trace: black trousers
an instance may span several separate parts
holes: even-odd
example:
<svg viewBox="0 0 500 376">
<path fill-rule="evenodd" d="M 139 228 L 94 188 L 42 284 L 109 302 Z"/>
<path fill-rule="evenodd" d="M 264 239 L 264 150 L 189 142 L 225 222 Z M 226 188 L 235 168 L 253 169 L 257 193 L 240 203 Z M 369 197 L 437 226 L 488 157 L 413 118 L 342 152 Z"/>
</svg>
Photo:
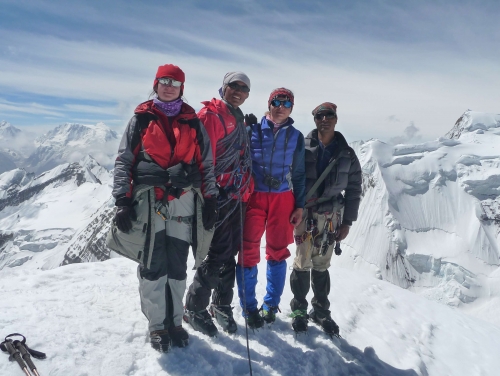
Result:
<svg viewBox="0 0 500 376">
<path fill-rule="evenodd" d="M 193 281 L 188 290 L 186 298 L 186 309 L 193 311 L 199 311 L 205 309 L 209 305 L 211 294 L 213 305 L 230 305 L 233 299 L 235 279 L 235 257 L 241 248 L 243 224 L 242 223 L 245 215 L 246 203 L 239 204 L 235 199 L 231 204 L 225 205 L 219 212 L 219 217 L 225 218 L 223 222 L 215 231 L 213 239 L 207 256 L 198 268 L 195 274 Z M 228 214 L 236 204 L 234 211 L 228 215 Z"/>
</svg>

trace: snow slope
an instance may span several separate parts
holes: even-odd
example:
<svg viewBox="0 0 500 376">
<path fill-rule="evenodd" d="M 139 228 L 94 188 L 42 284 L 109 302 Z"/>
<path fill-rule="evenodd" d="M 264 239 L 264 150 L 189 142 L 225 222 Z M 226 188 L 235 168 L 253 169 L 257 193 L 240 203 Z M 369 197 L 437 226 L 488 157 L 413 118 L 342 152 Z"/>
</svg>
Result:
<svg viewBox="0 0 500 376">
<path fill-rule="evenodd" d="M 237 301 L 233 300 L 235 315 L 239 328 L 235 335 L 220 333 L 216 339 L 207 338 L 185 325 L 190 335 L 190 345 L 184 349 L 174 348 L 169 354 L 159 354 L 146 343 L 147 322 L 140 311 L 135 263 L 122 258 L 114 258 L 104 262 L 73 264 L 46 271 L 17 268 L 3 270 L 0 285 L 2 308 L 0 337 L 15 331 L 27 335 L 29 346 L 47 353 L 47 360 L 36 362 L 41 375 L 131 375 L 249 375 L 244 324 Z M 464 314 L 453 308 L 433 302 L 391 284 L 350 271 L 333 267 L 332 272 L 332 315 L 341 328 L 342 339 L 331 339 L 311 324 L 309 334 L 295 338 L 291 326 L 289 302 L 291 298 L 290 290 L 286 287 L 277 321 L 272 327 L 249 333 L 253 375 L 319 375 L 442 376 L 497 375 L 500 363 L 497 352 L 500 345 L 500 328 Z M 22 375 L 21 370 L 0 353 L 0 375 Z M 263 299 L 265 285 L 265 262 L 259 265 L 260 280 L 257 287 L 257 297 Z M 193 258 L 189 257 L 188 280 L 193 280 Z"/>
<path fill-rule="evenodd" d="M 0 235 L 4 233 L 4 240 L 0 240 L 0 270 L 5 267 L 16 267 L 22 265 L 29 268 L 53 268 L 60 265 L 72 239 L 93 220 L 96 213 L 101 207 L 109 204 L 111 188 L 108 184 L 111 177 L 110 173 L 89 156 L 76 163 L 61 165 L 38 176 L 21 169 L 12 170 L 0 175 Z"/>
</svg>

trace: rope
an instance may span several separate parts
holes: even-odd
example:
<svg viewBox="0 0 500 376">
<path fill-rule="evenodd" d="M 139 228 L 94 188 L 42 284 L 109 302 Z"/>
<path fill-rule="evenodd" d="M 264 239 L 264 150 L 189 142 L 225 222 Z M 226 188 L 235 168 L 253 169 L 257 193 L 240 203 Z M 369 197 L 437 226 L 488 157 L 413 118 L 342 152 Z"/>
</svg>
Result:
<svg viewBox="0 0 500 376">
<path fill-rule="evenodd" d="M 226 189 L 227 197 L 218 196 L 218 207 L 221 208 L 229 204 L 235 205 L 227 211 L 227 216 L 223 218 L 219 218 L 214 227 L 218 228 L 226 218 L 232 214 L 237 207 L 240 199 L 241 193 L 247 191 L 250 184 L 251 166 L 251 159 L 248 138 L 245 127 L 243 123 L 237 122 L 236 129 L 227 136 L 218 140 L 216 148 L 217 152 L 214 172 L 216 177 L 227 179 Z M 240 153 L 235 153 L 235 149 L 240 151 Z M 237 200 L 234 199 L 236 195 Z"/>
<path fill-rule="evenodd" d="M 243 240 L 243 216 L 242 209 L 241 198 L 239 198 L 240 214 L 240 251 L 242 255 L 241 260 L 242 278 L 243 298 L 244 306 L 243 308 L 245 313 L 244 317 L 245 321 L 245 328 L 246 340 L 247 354 L 250 373 L 250 376 L 253 376 L 251 361 L 250 351 L 249 346 L 248 323 L 247 317 L 246 298 L 245 280 L 244 275 Z"/>
</svg>

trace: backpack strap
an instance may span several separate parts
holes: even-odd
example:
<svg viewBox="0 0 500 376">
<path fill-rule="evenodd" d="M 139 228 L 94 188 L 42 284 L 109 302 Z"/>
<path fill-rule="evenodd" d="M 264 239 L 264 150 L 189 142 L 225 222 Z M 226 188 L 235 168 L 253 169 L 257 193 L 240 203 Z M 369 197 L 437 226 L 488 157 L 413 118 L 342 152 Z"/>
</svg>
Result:
<svg viewBox="0 0 500 376">
<path fill-rule="evenodd" d="M 322 183 L 333 167 L 338 161 L 338 158 L 335 159 L 334 158 L 316 181 L 314 185 L 311 188 L 306 195 L 305 199 L 306 203 L 305 208 L 308 208 L 312 206 L 328 200 L 330 200 L 330 198 L 326 199 L 319 199 L 309 202 L 308 201 L 313 195 L 317 190 L 321 183 Z"/>
<path fill-rule="evenodd" d="M 227 128 L 224 120 L 222 116 L 218 113 L 215 115 L 217 115 L 222 125 L 223 125 L 225 134 L 224 137 L 226 137 L 228 133 L 227 132 Z"/>
</svg>

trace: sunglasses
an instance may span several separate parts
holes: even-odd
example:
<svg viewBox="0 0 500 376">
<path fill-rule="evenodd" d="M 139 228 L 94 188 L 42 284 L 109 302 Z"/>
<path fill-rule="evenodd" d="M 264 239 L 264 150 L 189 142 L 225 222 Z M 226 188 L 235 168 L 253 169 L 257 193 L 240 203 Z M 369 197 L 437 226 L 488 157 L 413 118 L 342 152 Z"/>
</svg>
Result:
<svg viewBox="0 0 500 376">
<path fill-rule="evenodd" d="M 324 118 L 329 119 L 336 118 L 336 113 L 334 112 L 329 112 L 325 113 L 319 113 L 314 116 L 316 120 L 322 120 Z"/>
<path fill-rule="evenodd" d="M 250 89 L 245 85 L 240 85 L 235 82 L 232 82 L 227 85 L 229 87 L 233 90 L 240 91 L 245 93 L 249 93 L 250 91 Z"/>
<path fill-rule="evenodd" d="M 290 108 L 294 105 L 293 104 L 291 101 L 287 100 L 281 100 L 275 99 L 271 101 L 271 105 L 274 107 L 278 107 L 281 105 L 282 105 L 286 108 Z"/>
<path fill-rule="evenodd" d="M 181 83 L 183 82 L 175 80 L 171 78 L 160 78 L 159 77 L 158 82 L 164 85 L 170 85 L 174 87 L 179 87 L 183 84 Z"/>
</svg>

